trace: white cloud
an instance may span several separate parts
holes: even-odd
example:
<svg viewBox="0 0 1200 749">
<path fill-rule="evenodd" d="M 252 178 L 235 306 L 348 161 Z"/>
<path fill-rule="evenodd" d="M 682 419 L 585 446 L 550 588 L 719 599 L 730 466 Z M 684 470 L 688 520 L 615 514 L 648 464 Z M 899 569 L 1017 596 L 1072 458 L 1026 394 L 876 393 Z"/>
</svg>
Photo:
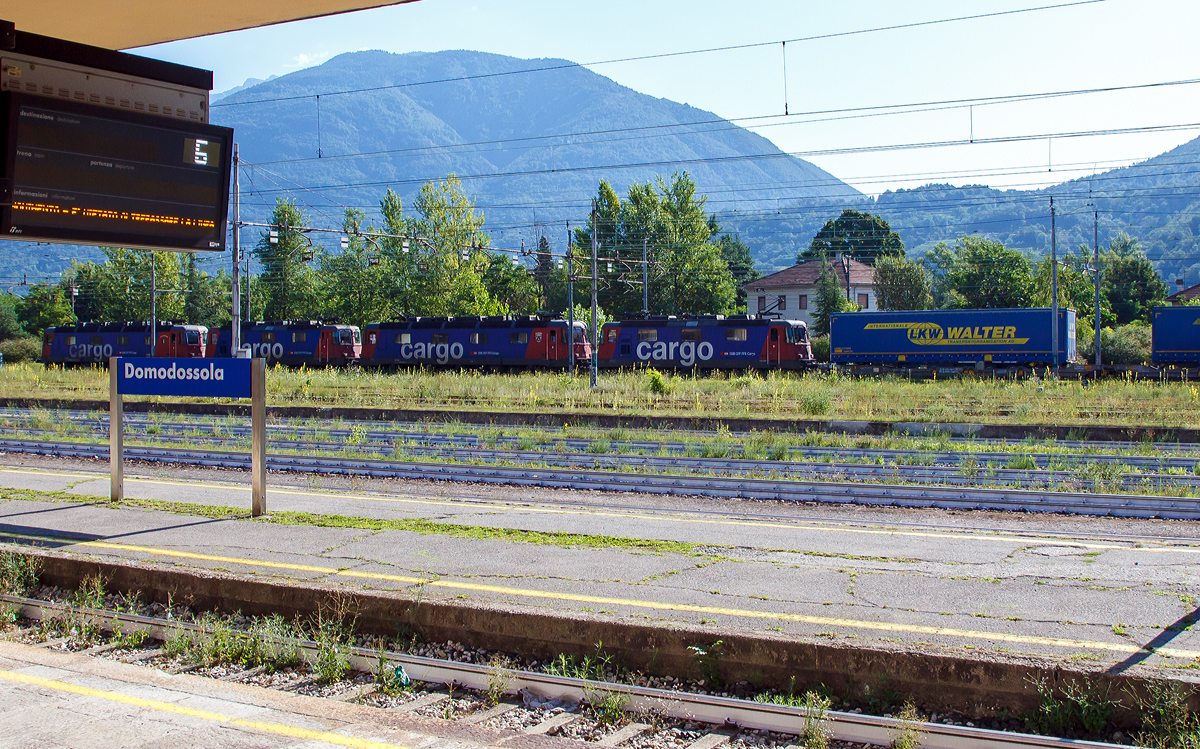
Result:
<svg viewBox="0 0 1200 749">
<path fill-rule="evenodd" d="M 328 51 L 322 51 L 310 54 L 303 53 L 296 55 L 293 59 L 287 66 L 293 68 L 303 68 L 319 64 L 329 58 L 332 54 Z"/>
</svg>

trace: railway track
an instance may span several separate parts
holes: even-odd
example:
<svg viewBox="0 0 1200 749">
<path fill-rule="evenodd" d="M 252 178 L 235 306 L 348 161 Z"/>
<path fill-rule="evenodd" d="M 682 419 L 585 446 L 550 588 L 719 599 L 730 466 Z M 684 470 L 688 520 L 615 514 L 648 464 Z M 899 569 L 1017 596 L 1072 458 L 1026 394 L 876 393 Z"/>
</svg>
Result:
<svg viewBox="0 0 1200 749">
<path fill-rule="evenodd" d="M 1074 493 L 1024 489 L 969 487 L 934 487 L 750 477 L 672 475 L 554 468 L 451 464 L 353 457 L 268 454 L 268 470 L 532 486 L 584 490 L 649 493 L 795 502 L 816 502 L 896 507 L 1053 512 L 1103 516 L 1178 519 L 1200 519 L 1200 499 L 1124 494 Z M 240 469 L 251 467 L 248 454 L 190 447 L 170 448 L 126 446 L 126 457 L 131 460 Z M 100 444 L 2 438 L 0 450 L 63 457 L 107 459 L 109 446 Z"/>
<path fill-rule="evenodd" d="M 561 468 L 575 467 L 593 470 L 649 470 L 657 472 L 685 472 L 699 475 L 772 476 L 799 479 L 816 479 L 957 486 L 993 485 L 1026 488 L 1052 488 L 1069 483 L 1095 491 L 1098 483 L 1081 472 L 1061 470 L 1008 469 L 974 463 L 953 465 L 885 465 L 861 462 L 801 462 L 728 458 L 707 458 L 629 454 L 597 454 L 540 450 L 516 450 L 399 442 L 320 441 L 275 438 L 268 441 L 269 449 L 337 453 L 352 450 L 366 456 L 393 457 L 400 450 L 405 455 L 468 463 L 480 462 L 513 465 L 536 465 Z M 1123 474 L 1117 482 L 1125 492 L 1148 487 L 1200 491 L 1200 477 L 1194 474 Z M 127 430 L 127 438 L 140 436 L 149 441 L 193 446 L 199 444 L 230 449 L 249 438 L 248 434 L 232 437 L 217 436 L 211 429 L 207 435 L 150 434 L 136 428 Z M 54 434 L 50 430 L 30 429 L 23 431 L 37 435 Z"/>
<path fill-rule="evenodd" d="M 363 429 L 361 422 L 350 429 L 319 429 L 309 426 L 268 425 L 268 432 L 279 444 L 300 443 L 304 439 L 324 446 L 335 438 L 343 444 L 418 447 L 486 449 L 520 449 L 524 453 L 598 453 L 599 449 L 627 460 L 634 454 L 684 455 L 685 459 L 696 459 L 685 454 L 705 446 L 674 441 L 631 441 L 561 437 L 554 437 L 541 442 L 539 450 L 521 449 L 527 438 L 512 436 L 489 436 L 421 431 L 416 424 L 401 424 L 394 430 Z M 1200 456 L 1091 454 L 1069 455 L 1050 453 L 1015 453 L 974 449 L 978 443 L 972 443 L 970 450 L 939 450 L 841 447 L 813 445 L 787 445 L 788 460 L 831 460 L 922 466 L 951 466 L 960 469 L 969 462 L 978 467 L 1000 469 L 1017 459 L 1030 461 L 1038 468 L 1052 471 L 1098 463 L 1159 471 L 1184 471 L 1200 473 Z M 131 433 L 165 432 L 189 436 L 222 434 L 250 437 L 250 426 L 242 424 L 217 424 L 200 421 L 155 421 L 126 414 L 126 430 Z M 64 417 L 73 424 L 90 427 L 93 432 L 108 432 L 108 417 L 85 417 L 77 412 Z M 781 460 L 766 461 L 750 459 L 756 463 L 755 469 L 778 471 L 785 462 Z M 1098 443 L 1056 443 L 1076 449 L 1096 449 Z M 728 444 L 723 447 L 733 456 L 743 456 L 742 444 Z M 11 419 L 32 423 L 28 413 L 7 415 Z"/>
<path fill-rule="evenodd" d="M 602 694 L 623 695 L 629 725 L 591 744 L 613 748 L 652 728 L 635 721 L 639 715 L 654 714 L 709 726 L 687 749 L 716 748 L 740 732 L 765 731 L 797 738 L 793 746 L 800 745 L 807 714 L 804 707 L 553 675 L 536 671 L 512 670 L 505 673 L 504 695 L 531 695 L 537 700 L 577 706 Z M 822 720 L 832 740 L 887 746 L 905 727 L 918 733 L 921 746 L 931 749 L 1095 748 L 1115 746 L 1110 744 L 928 722 L 903 723 L 897 719 L 829 710 Z M 351 646 L 348 653 L 350 669 L 367 674 L 391 672 L 399 666 L 408 677 L 430 688 L 418 700 L 429 706 L 447 700 L 457 688 L 484 693 L 496 689 L 496 670 L 489 666 Z M 125 637 L 138 632 L 162 643 L 177 633 L 198 630 L 197 624 L 115 611 L 80 608 L 38 599 L 0 595 L 0 601 L 20 608 L 20 614 L 33 622 L 69 617 L 94 623 L 111 636 L 118 632 Z M 494 707 L 469 712 L 459 719 L 473 724 L 523 707 L 503 699 Z M 581 716 L 567 709 L 523 732 L 540 733 L 560 730 Z M 297 649 L 303 662 L 309 665 L 320 657 L 320 643 L 289 638 L 287 643 Z M 332 699 L 363 701 L 371 692 L 351 684 L 347 694 L 337 694 Z M 155 647 L 136 650 L 129 660 L 153 664 L 156 657 Z M 98 644 L 89 650 L 102 653 L 106 646 Z M 436 689 L 441 685 L 448 689 L 445 697 Z"/>
</svg>

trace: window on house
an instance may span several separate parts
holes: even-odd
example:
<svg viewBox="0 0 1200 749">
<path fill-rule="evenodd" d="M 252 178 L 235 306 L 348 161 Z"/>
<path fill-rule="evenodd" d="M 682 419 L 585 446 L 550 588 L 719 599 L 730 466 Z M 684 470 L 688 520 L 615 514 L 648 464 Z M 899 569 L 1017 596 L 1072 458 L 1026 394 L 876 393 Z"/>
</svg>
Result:
<svg viewBox="0 0 1200 749">
<path fill-rule="evenodd" d="M 747 340 L 747 328 L 726 328 L 726 340 L 743 341 Z"/>
<path fill-rule="evenodd" d="M 701 341 L 701 330 L 698 328 L 686 328 L 681 331 L 681 341 L 688 342 L 688 341 L 695 342 Z"/>
<path fill-rule="evenodd" d="M 638 342 L 653 342 L 657 341 L 657 329 L 638 329 Z"/>
<path fill-rule="evenodd" d="M 799 295 L 798 300 L 798 310 L 808 310 L 808 302 L 807 295 Z"/>
<path fill-rule="evenodd" d="M 778 298 L 777 311 L 786 311 L 786 295 L 779 295 Z"/>
<path fill-rule="evenodd" d="M 858 304 L 862 309 L 868 309 L 869 295 L 864 293 L 857 294 Z"/>
<path fill-rule="evenodd" d="M 487 333 L 478 332 L 470 333 L 470 343 L 476 345 L 487 345 Z"/>
<path fill-rule="evenodd" d="M 757 308 L 759 312 L 764 312 L 766 309 L 766 296 L 759 295 L 757 301 Z"/>
</svg>

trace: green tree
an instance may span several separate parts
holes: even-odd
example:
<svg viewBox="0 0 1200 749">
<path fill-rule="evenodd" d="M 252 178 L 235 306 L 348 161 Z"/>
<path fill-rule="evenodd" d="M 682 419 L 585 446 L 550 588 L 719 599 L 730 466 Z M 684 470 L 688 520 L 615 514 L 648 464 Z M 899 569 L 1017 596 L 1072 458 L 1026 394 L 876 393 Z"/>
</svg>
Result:
<svg viewBox="0 0 1200 749">
<path fill-rule="evenodd" d="M 1058 302 L 1060 307 L 1075 309 L 1081 318 L 1094 319 L 1095 309 L 1095 288 L 1094 277 L 1087 264 L 1089 252 L 1085 246 L 1079 254 L 1067 253 L 1060 259 L 1058 277 Z M 1031 298 L 1031 306 L 1051 307 L 1051 262 L 1047 257 L 1035 264 L 1034 273 L 1034 292 Z M 1101 294 L 1101 326 L 1113 325 L 1114 319 L 1107 298 Z"/>
<path fill-rule="evenodd" d="M 21 299 L 10 293 L 0 295 L 0 340 L 7 340 L 21 337 L 23 333 L 20 321 L 17 315 Z"/>
<path fill-rule="evenodd" d="M 1110 242 L 1108 250 L 1102 257 L 1102 294 L 1107 300 L 1118 325 L 1125 325 L 1136 321 L 1149 322 L 1150 308 L 1164 303 L 1169 290 L 1139 245 L 1138 240 L 1121 233 Z"/>
<path fill-rule="evenodd" d="M 735 304 L 738 310 L 746 309 L 747 295 L 741 285 L 762 277 L 762 273 L 755 268 L 749 246 L 737 235 L 723 234 L 717 241 L 717 245 L 720 249 L 722 258 L 728 267 L 733 279 L 735 287 Z"/>
<path fill-rule="evenodd" d="M 489 237 L 483 230 L 484 216 L 476 212 L 473 201 L 465 193 L 460 180 L 453 174 L 446 179 L 428 182 L 423 186 L 414 203 L 417 218 L 408 225 L 418 238 L 409 254 L 414 255 L 415 271 L 412 275 L 410 301 L 414 313 L 425 315 L 491 315 L 495 309 L 483 279 L 484 274 L 490 264 Z"/>
<path fill-rule="evenodd" d="M 42 283 L 31 286 L 27 295 L 21 299 L 17 306 L 17 316 L 24 330 L 31 335 L 40 337 L 47 327 L 66 325 L 76 320 L 64 289 L 60 286 Z"/>
<path fill-rule="evenodd" d="M 840 312 L 857 310 L 858 306 L 846 298 L 846 292 L 842 287 L 832 265 L 826 257 L 822 256 L 820 260 L 820 268 L 816 293 L 815 308 L 812 330 L 817 335 L 828 335 L 830 328 L 830 319 L 832 314 Z"/>
<path fill-rule="evenodd" d="M 303 229 L 307 226 L 307 218 L 295 202 L 277 199 L 271 218 L 272 228 L 263 233 L 253 253 L 263 268 L 259 278 L 266 296 L 264 314 L 268 320 L 301 319 L 315 317 L 317 312 L 316 285 L 313 271 L 308 264 L 311 253 L 315 255 L 312 245 Z M 277 232 L 272 242 L 271 231 Z"/>
<path fill-rule="evenodd" d="M 597 211 L 595 231 L 598 244 L 598 294 L 601 305 L 610 310 L 621 312 L 642 309 L 641 268 L 643 240 L 646 244 L 650 267 L 649 306 L 652 312 L 670 314 L 730 312 L 735 308 L 736 292 L 732 276 L 719 246 L 711 241 L 714 230 L 720 230 L 705 212 L 706 197 L 696 195 L 696 185 L 687 172 L 674 174 L 669 182 L 660 176 L 652 183 L 630 185 L 627 201 L 622 201 L 607 182 L 601 181 L 596 199 Z M 577 258 L 577 276 L 590 277 L 592 226 L 576 229 L 572 250 Z"/>
<path fill-rule="evenodd" d="M 879 257 L 889 255 L 902 257 L 905 253 L 904 244 L 898 235 L 882 217 L 846 208 L 838 218 L 827 221 L 813 238 L 808 249 L 797 256 L 797 263 L 822 256 L 833 257 L 840 253 L 869 264 L 874 264 Z"/>
<path fill-rule="evenodd" d="M 515 263 L 509 255 L 504 253 L 491 253 L 484 276 L 484 283 L 489 296 L 493 314 L 530 314 L 539 311 L 541 301 L 538 284 L 523 264 Z"/>
<path fill-rule="evenodd" d="M 952 263 L 947 275 L 953 294 L 952 302 L 956 307 L 972 309 L 1029 307 L 1034 295 L 1034 283 L 1029 263 L 1024 255 L 997 242 L 976 236 L 969 236 L 958 239 Z"/>
<path fill-rule="evenodd" d="M 877 260 L 874 271 L 874 286 L 880 310 L 923 310 L 929 307 L 931 296 L 930 278 L 924 267 L 919 263 L 895 256 L 882 256 Z"/>
<path fill-rule="evenodd" d="M 62 285 L 68 290 L 74 288 L 79 292 L 74 306 L 79 319 L 115 322 L 150 320 L 152 288 L 159 290 L 155 312 L 160 320 L 183 319 L 185 315 L 185 296 L 181 292 L 184 282 L 180 253 L 162 251 L 156 252 L 115 248 L 102 248 L 106 260 L 101 263 L 75 263 L 64 275 Z"/>
<path fill-rule="evenodd" d="M 317 295 L 320 302 L 320 315 L 327 319 L 338 319 L 345 323 L 362 326 L 369 322 L 390 319 L 393 299 L 389 289 L 390 264 L 361 233 L 373 231 L 364 226 L 365 213 L 358 209 L 347 208 L 345 212 L 342 229 L 347 239 L 347 246 L 336 251 L 321 250 L 317 256 Z"/>
<path fill-rule="evenodd" d="M 192 324 L 213 328 L 229 322 L 231 315 L 231 279 L 222 269 L 215 278 L 198 269 L 195 256 L 190 254 L 184 256 L 183 285 L 184 291 L 184 310 L 183 319 Z"/>
<path fill-rule="evenodd" d="M 538 245 L 536 253 L 536 262 L 534 272 L 534 279 L 538 286 L 539 292 L 539 309 L 548 309 L 548 299 L 551 292 L 551 286 L 555 263 L 547 237 L 541 236 L 538 241 Z"/>
</svg>

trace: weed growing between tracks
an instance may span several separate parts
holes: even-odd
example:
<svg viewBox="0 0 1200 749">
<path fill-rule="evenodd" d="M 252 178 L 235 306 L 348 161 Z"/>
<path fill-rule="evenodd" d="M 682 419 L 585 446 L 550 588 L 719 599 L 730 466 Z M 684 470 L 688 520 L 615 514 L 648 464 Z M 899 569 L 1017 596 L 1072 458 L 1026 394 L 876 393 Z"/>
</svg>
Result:
<svg viewBox="0 0 1200 749">
<path fill-rule="evenodd" d="M 1113 379 L 1095 383 L 964 379 L 918 382 L 889 378 L 856 379 L 835 374 L 771 372 L 765 374 L 722 372 L 699 376 L 688 374 L 659 375 L 662 386 L 649 386 L 645 371 L 602 371 L 598 388 L 592 391 L 586 374 L 542 373 L 488 374 L 472 371 L 429 371 L 418 369 L 389 374 L 357 369 L 295 370 L 273 367 L 268 376 L 268 401 L 272 405 L 408 408 L 481 411 L 550 411 L 573 415 L 593 413 L 695 417 L 749 417 L 814 418 L 943 422 L 979 421 L 1024 424 L 1190 426 L 1200 423 L 1200 400 L 1191 384 Z M 98 368 L 67 369 L 24 363 L 4 367 L 0 374 L 0 398 L 40 398 L 107 399 L 108 376 Z"/>
</svg>

